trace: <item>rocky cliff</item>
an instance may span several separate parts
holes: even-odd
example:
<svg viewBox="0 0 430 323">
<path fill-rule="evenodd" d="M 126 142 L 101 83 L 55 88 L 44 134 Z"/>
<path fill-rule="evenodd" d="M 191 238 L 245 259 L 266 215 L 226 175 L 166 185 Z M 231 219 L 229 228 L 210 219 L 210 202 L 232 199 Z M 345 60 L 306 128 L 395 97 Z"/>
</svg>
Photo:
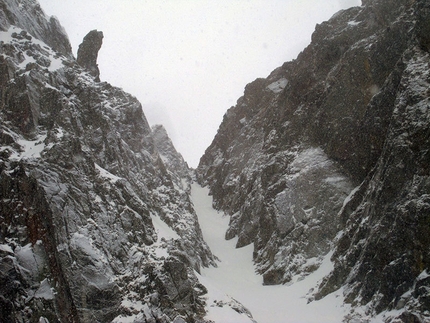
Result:
<svg viewBox="0 0 430 323">
<path fill-rule="evenodd" d="M 136 98 L 105 82 L 98 82 L 98 69 L 95 60 L 101 41 L 93 46 L 87 46 L 91 39 L 85 39 L 79 54 L 81 59 L 77 62 L 73 57 L 67 36 L 56 19 L 46 16 L 35 0 L 0 1 L 0 269 L 0 322 L 7 322 L 178 322 L 204 322 L 204 300 L 200 297 L 205 291 L 194 274 L 199 268 L 213 263 L 213 257 L 202 237 L 200 228 L 189 195 L 189 169 L 173 147 L 164 130 L 150 128 Z M 101 40 L 100 33 L 95 32 L 96 40 Z"/>
<path fill-rule="evenodd" d="M 258 79 L 246 86 L 244 95 L 228 110 L 213 142 L 204 154 L 196 173 L 200 182 L 210 187 L 216 208 L 224 210 L 231 218 L 226 238 L 238 237 L 237 248 L 253 243 L 256 270 L 263 275 L 265 284 L 284 284 L 316 270 L 325 255 L 332 254 L 333 269 L 307 297 L 314 302 L 339 289 L 352 308 L 344 322 L 365 322 L 383 312 L 385 322 L 430 322 L 430 254 L 430 98 L 430 4 L 423 0 L 363 0 L 363 6 L 341 11 L 315 29 L 311 44 L 294 60 L 274 70 L 267 78 Z M 214 264 L 214 258 L 203 239 L 189 193 L 192 174 L 162 126 L 149 127 L 139 102 L 133 96 L 105 82 L 100 82 L 97 58 L 104 34 L 94 30 L 86 36 L 75 60 L 66 33 L 56 19 L 45 15 L 36 0 L 0 0 L 0 322 L 204 322 L 205 289 L 194 274 L 203 266 Z"/>
<path fill-rule="evenodd" d="M 226 238 L 238 237 L 237 248 L 254 242 L 254 261 L 266 284 L 288 283 L 294 275 L 304 275 L 316 269 L 317 265 L 308 266 L 310 258 L 320 259 L 332 249 L 334 269 L 314 292 L 309 300 L 320 299 L 329 293 L 342 288 L 345 299 L 353 309 L 346 321 L 360 322 L 387 310 L 386 322 L 429 322 L 429 317 L 430 205 L 430 188 L 429 165 L 430 134 L 429 49 L 430 9 L 428 1 L 390 0 L 363 0 L 363 5 L 339 12 L 328 21 L 317 26 L 310 45 L 294 60 L 276 69 L 266 78 L 258 79 L 246 86 L 244 94 L 225 115 L 217 134 L 201 159 L 197 172 L 200 183 L 209 186 L 216 208 L 224 210 L 231 218 Z"/>
</svg>

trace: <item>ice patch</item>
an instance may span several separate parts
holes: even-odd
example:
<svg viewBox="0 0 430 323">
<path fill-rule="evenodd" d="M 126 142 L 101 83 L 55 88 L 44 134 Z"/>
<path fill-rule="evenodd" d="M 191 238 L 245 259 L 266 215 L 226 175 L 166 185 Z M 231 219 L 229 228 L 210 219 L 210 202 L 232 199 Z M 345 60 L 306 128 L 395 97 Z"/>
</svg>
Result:
<svg viewBox="0 0 430 323">
<path fill-rule="evenodd" d="M 57 91 L 59 90 L 48 83 L 45 83 L 45 88 L 51 89 Z"/>
<path fill-rule="evenodd" d="M 345 177 L 339 176 L 335 176 L 333 177 L 328 177 L 325 179 L 323 180 L 327 183 L 334 184 L 345 180 Z"/>
<path fill-rule="evenodd" d="M 342 208 L 340 212 L 342 212 L 342 211 L 349 202 L 351 201 L 355 194 L 360 189 L 361 185 L 360 185 L 356 187 L 355 187 L 344 200 Z"/>
<path fill-rule="evenodd" d="M 30 243 L 26 245 L 25 246 L 16 248 L 15 253 L 15 254 L 21 265 L 27 269 L 35 268 L 36 267 L 37 269 L 37 262 L 35 257 L 33 251 L 31 244 Z"/>
<path fill-rule="evenodd" d="M 77 232 L 75 232 L 72 237 L 70 241 L 71 247 L 72 245 L 75 249 L 79 249 L 81 250 L 87 255 L 94 259 L 100 258 L 98 256 L 98 250 L 94 248 L 90 239 L 86 236 Z"/>
<path fill-rule="evenodd" d="M 315 148 L 309 148 L 299 153 L 291 164 L 291 170 L 294 172 L 299 172 L 303 173 L 308 171 L 317 167 L 322 167 L 327 164 L 331 163 L 327 156 L 321 148 L 317 147 Z"/>
<path fill-rule="evenodd" d="M 376 95 L 380 90 L 379 86 L 375 84 L 371 85 L 368 89 L 368 90 L 372 96 Z"/>
<path fill-rule="evenodd" d="M 425 268 L 425 270 L 421 272 L 419 276 L 418 275 L 417 280 L 422 280 L 427 278 L 430 277 L 430 274 L 426 272 L 428 271 Z"/>
</svg>

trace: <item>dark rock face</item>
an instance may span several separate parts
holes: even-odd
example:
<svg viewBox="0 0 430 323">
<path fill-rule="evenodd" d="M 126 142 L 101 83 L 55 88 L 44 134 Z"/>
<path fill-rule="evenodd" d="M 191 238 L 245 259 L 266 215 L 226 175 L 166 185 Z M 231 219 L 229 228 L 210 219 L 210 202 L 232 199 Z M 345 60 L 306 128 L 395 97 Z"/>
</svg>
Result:
<svg viewBox="0 0 430 323">
<path fill-rule="evenodd" d="M 428 167 L 430 142 L 429 97 L 428 3 L 424 1 L 393 0 L 387 1 L 363 1 L 363 6 L 341 11 L 315 29 L 311 43 L 296 59 L 276 69 L 265 79 L 258 79 L 246 86 L 244 96 L 226 113 L 214 140 L 201 159 L 197 172 L 200 182 L 209 186 L 216 206 L 232 216 L 226 238 L 239 236 L 238 246 L 254 243 L 254 259 L 267 284 L 285 283 L 295 274 L 305 275 L 316 268 L 307 266 L 307 259 L 322 256 L 332 249 L 335 268 L 322 284 L 314 298 L 319 298 L 344 286 L 346 301 L 357 307 L 362 306 L 366 314 L 372 316 L 384 310 L 401 309 L 405 312 L 394 322 L 411 320 L 428 322 L 428 295 L 429 247 L 428 196 L 430 192 Z M 350 319 L 360 319 L 360 314 L 354 313 Z"/>
<path fill-rule="evenodd" d="M 94 76 L 96 82 L 101 82 L 99 77 L 100 73 L 97 62 L 98 53 L 102 45 L 103 35 L 102 31 L 93 30 L 88 33 L 84 38 L 82 43 L 79 46 L 77 54 L 77 60 L 78 64 L 87 69 L 90 74 Z"/>
<path fill-rule="evenodd" d="M 182 158 L 171 146 L 168 155 L 158 152 L 159 144 L 147 122 L 139 102 L 134 97 L 107 83 L 99 82 L 72 58 L 55 51 L 35 35 L 20 29 L 30 23 L 42 35 L 50 25 L 44 16 L 33 16 L 35 1 L 18 1 L 31 11 L 16 10 L 13 22 L 4 32 L 8 40 L 0 43 L 1 70 L 0 89 L 0 265 L 0 322 L 42 322 L 44 318 L 51 322 L 120 322 L 125 320 L 171 322 L 175 319 L 193 322 L 203 322 L 204 306 L 200 285 L 194 271 L 213 263 L 213 257 L 204 241 L 188 194 L 189 176 L 185 168 L 177 173 L 174 164 Z M 11 8 L 12 1 L 1 8 Z"/>
<path fill-rule="evenodd" d="M 430 230 L 429 171 L 429 159 L 428 150 L 430 146 L 428 109 L 429 105 L 429 61 L 429 54 L 416 47 L 404 53 L 403 58 L 404 68 L 396 97 L 395 106 L 384 148 L 374 170 L 363 184 L 363 195 L 357 195 L 351 200 L 359 205 L 352 211 L 345 211 L 341 216 L 347 220 L 344 231 L 340 238 L 334 255 L 335 269 L 323 284 L 319 296 L 323 295 L 337 287 L 339 282 L 346 282 L 350 287 L 345 295 L 351 300 L 359 299 L 361 304 L 372 303 L 371 310 L 377 313 L 386 308 L 392 309 L 407 306 L 419 313 L 426 311 L 429 305 L 426 292 L 429 283 L 427 275 L 430 260 L 429 241 Z"/>
</svg>

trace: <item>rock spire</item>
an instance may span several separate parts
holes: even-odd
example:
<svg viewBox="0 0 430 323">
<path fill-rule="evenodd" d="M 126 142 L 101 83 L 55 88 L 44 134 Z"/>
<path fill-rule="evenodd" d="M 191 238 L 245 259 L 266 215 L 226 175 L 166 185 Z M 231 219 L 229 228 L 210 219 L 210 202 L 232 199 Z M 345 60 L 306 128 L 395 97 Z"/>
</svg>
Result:
<svg viewBox="0 0 430 323">
<path fill-rule="evenodd" d="M 100 73 L 97 62 L 98 53 L 102 45 L 103 36 L 103 32 L 95 30 L 91 30 L 84 38 L 83 41 L 79 46 L 77 56 L 77 60 L 78 64 L 87 69 L 95 78 L 96 83 L 101 81 L 99 77 Z"/>
</svg>

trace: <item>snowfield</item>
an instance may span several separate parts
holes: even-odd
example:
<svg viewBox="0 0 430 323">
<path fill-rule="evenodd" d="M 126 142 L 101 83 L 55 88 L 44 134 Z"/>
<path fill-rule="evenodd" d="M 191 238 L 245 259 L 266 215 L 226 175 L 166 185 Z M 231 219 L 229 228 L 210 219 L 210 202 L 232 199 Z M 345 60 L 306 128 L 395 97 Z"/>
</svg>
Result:
<svg viewBox="0 0 430 323">
<path fill-rule="evenodd" d="M 262 276 L 255 274 L 252 258 L 253 244 L 239 249 L 235 248 L 236 238 L 229 241 L 224 239 L 230 218 L 212 208 L 212 198 L 208 195 L 209 190 L 194 183 L 192 187 L 192 200 L 199 219 L 204 238 L 212 251 L 220 260 L 217 268 L 203 268 L 199 278 L 202 284 L 208 288 L 207 303 L 207 318 L 217 323 L 253 322 L 246 314 L 239 314 L 230 307 L 220 305 L 228 303 L 232 299 L 241 303 L 252 313 L 253 319 L 259 323 L 340 323 L 351 308 L 343 302 L 342 290 L 333 293 L 318 301 L 308 302 L 311 295 L 310 291 L 315 288 L 320 280 L 332 270 L 332 264 L 330 260 L 331 253 L 327 254 L 319 269 L 303 279 L 295 277 L 292 284 L 288 285 L 264 286 Z"/>
</svg>

